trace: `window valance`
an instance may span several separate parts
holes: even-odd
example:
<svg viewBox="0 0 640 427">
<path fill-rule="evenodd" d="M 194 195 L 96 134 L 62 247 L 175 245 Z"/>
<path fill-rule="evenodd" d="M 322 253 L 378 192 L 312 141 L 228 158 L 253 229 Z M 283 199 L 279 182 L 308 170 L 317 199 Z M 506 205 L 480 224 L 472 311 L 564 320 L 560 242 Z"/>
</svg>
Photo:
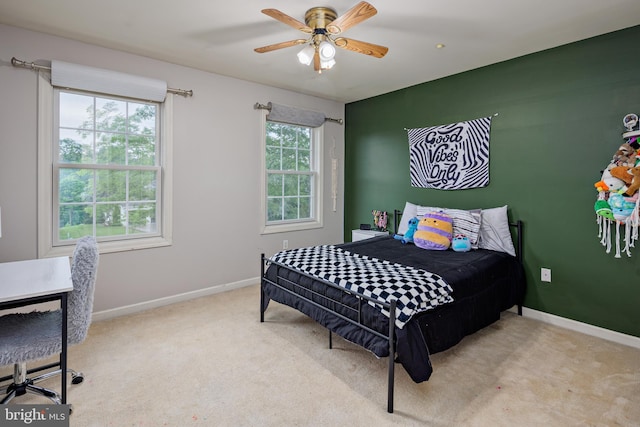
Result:
<svg viewBox="0 0 640 427">
<path fill-rule="evenodd" d="M 58 87 L 83 90 L 99 93 L 117 95 L 132 98 L 161 102 L 165 100 L 167 93 L 177 94 L 185 97 L 192 96 L 194 91 L 168 87 L 165 81 L 104 69 L 69 63 L 56 60 L 51 60 L 51 66 L 41 65 L 32 62 L 28 62 L 12 57 L 11 62 L 12 66 L 41 71 L 51 71 L 51 84 Z"/>
<path fill-rule="evenodd" d="M 266 117 L 269 121 L 277 122 L 295 125 L 313 127 L 319 127 L 326 121 L 331 121 L 342 124 L 344 120 L 326 117 L 324 113 L 307 110 L 276 104 L 268 101 L 267 105 L 256 103 L 254 106 L 255 109 L 264 109 L 269 111 Z"/>
<path fill-rule="evenodd" d="M 161 80 L 128 74 L 115 71 L 97 68 L 55 60 L 51 60 L 51 82 L 53 86 L 90 91 L 94 92 L 118 95 L 132 98 L 163 102 L 167 92 L 167 83 Z"/>
</svg>

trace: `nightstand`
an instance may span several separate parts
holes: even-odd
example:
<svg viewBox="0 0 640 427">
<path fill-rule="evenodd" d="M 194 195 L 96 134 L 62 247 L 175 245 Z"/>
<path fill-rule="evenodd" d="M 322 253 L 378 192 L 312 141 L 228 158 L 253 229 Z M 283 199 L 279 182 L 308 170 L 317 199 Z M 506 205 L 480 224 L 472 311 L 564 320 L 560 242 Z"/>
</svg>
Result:
<svg viewBox="0 0 640 427">
<path fill-rule="evenodd" d="M 358 241 L 375 237 L 379 236 L 388 235 L 389 233 L 385 231 L 370 230 L 366 230 L 354 229 L 352 232 L 352 242 Z"/>
</svg>

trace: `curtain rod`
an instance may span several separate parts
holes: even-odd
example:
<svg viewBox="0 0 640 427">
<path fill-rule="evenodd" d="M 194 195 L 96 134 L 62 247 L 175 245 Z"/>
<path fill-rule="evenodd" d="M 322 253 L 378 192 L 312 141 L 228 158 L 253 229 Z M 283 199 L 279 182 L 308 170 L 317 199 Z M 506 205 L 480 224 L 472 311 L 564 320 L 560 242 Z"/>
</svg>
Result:
<svg viewBox="0 0 640 427">
<path fill-rule="evenodd" d="M 254 106 L 254 109 L 260 109 L 271 110 L 271 108 L 267 105 L 256 102 Z M 325 117 L 325 121 L 328 121 L 340 124 L 341 124 L 345 123 L 343 119 L 339 119 L 327 117 Z"/>
<path fill-rule="evenodd" d="M 489 117 L 495 117 L 499 116 L 499 112 L 494 113 L 492 116 Z M 410 130 L 410 128 L 405 128 L 407 127 L 403 128 L 405 132 L 406 131 Z"/>
<path fill-rule="evenodd" d="M 12 66 L 26 68 L 39 71 L 39 70 L 50 71 L 52 67 L 35 64 L 34 62 L 28 62 L 16 59 L 15 57 L 12 57 L 11 62 Z M 185 96 L 183 97 L 193 96 L 193 90 L 188 90 L 171 88 L 167 88 L 167 92 L 178 95 Z"/>
</svg>

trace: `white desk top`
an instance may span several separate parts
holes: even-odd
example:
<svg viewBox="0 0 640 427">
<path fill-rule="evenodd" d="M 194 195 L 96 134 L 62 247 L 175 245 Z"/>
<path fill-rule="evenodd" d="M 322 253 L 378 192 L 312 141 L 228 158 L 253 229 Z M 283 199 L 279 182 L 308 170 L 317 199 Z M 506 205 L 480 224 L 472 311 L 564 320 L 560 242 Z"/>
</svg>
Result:
<svg viewBox="0 0 640 427">
<path fill-rule="evenodd" d="M 71 278 L 71 271 L 69 257 L 60 257 L 0 263 L 0 303 L 13 301 L 26 298 L 44 296 L 73 290 L 73 284 Z"/>
</svg>

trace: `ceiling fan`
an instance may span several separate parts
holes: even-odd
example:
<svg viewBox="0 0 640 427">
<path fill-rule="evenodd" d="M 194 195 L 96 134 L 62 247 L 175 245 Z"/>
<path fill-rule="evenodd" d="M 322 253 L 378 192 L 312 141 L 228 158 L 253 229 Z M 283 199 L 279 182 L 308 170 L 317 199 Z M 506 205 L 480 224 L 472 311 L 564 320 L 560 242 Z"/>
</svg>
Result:
<svg viewBox="0 0 640 427">
<path fill-rule="evenodd" d="M 305 14 L 305 24 L 294 18 L 276 9 L 262 9 L 263 13 L 281 22 L 310 35 L 307 39 L 298 39 L 265 46 L 254 49 L 257 53 L 265 53 L 284 48 L 305 44 L 307 45 L 298 53 L 298 58 L 301 63 L 308 65 L 313 61 L 315 71 L 320 73 L 324 70 L 330 69 L 334 64 L 335 46 L 355 52 L 381 58 L 389 51 L 387 47 L 343 37 L 335 37 L 357 24 L 375 15 L 377 11 L 371 4 L 362 1 L 339 17 L 334 9 L 327 7 L 315 7 L 308 10 Z"/>
</svg>

